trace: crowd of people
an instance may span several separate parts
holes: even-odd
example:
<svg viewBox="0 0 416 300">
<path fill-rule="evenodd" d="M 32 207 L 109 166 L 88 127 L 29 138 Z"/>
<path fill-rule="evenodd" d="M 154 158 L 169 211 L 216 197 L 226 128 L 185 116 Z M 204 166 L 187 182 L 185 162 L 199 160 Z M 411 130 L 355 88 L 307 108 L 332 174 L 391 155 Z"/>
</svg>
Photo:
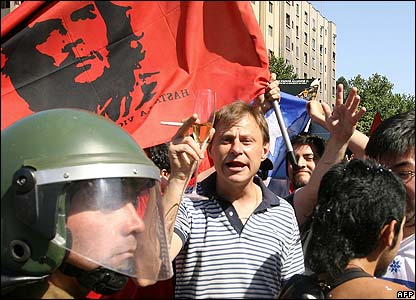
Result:
<svg viewBox="0 0 416 300">
<path fill-rule="evenodd" d="M 266 186 L 258 170 L 270 169 L 268 155 L 270 142 L 269 129 L 264 113 L 273 101 L 280 101 L 278 82 L 272 79 L 263 96 L 250 104 L 238 100 L 222 107 L 216 113 L 206 154 L 189 133 L 193 125 L 199 122 L 197 114 L 188 117 L 169 143 L 143 150 L 125 131 L 111 121 L 92 113 L 76 109 L 54 109 L 36 113 L 19 121 L 2 131 L 2 225 L 9 229 L 2 231 L 2 296 L 32 298 L 100 298 L 104 299 L 156 297 L 195 298 L 301 298 L 305 295 L 334 298 L 397 298 L 402 291 L 414 297 L 415 283 L 415 111 L 404 112 L 384 120 L 369 137 L 355 129 L 364 112 L 357 89 L 353 87 L 345 100 L 342 85 L 337 86 L 335 106 L 331 109 L 326 103 L 308 102 L 308 111 L 312 119 L 330 132 L 328 141 L 313 135 L 302 133 L 291 138 L 297 165 L 286 164 L 291 189 L 289 195 L 277 195 Z M 194 161 L 203 159 L 208 154 L 213 164 L 213 170 L 198 183 L 198 190 L 209 200 L 193 200 L 184 195 L 193 171 Z M 353 153 L 353 159 L 345 160 L 347 149 Z"/>
</svg>

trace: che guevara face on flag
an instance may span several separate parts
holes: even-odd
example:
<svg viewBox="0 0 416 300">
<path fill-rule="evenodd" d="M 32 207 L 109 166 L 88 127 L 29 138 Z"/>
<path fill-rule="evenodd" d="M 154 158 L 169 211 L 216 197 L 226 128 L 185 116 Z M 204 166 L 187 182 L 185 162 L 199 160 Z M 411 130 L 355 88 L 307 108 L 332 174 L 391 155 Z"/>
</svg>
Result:
<svg viewBox="0 0 416 300">
<path fill-rule="evenodd" d="M 141 64 L 146 58 L 146 52 L 141 41 L 144 36 L 144 32 L 137 33 L 133 32 L 129 13 L 130 7 L 117 5 L 109 1 L 74 1 L 68 2 L 64 1 L 55 3 L 31 22 L 21 32 L 2 44 L 2 55 L 5 55 L 5 62 L 1 72 L 9 78 L 19 96 L 29 105 L 29 109 L 35 112 L 52 108 L 75 107 L 94 111 L 116 121 L 138 110 L 155 96 L 158 70 L 143 70 Z"/>
</svg>

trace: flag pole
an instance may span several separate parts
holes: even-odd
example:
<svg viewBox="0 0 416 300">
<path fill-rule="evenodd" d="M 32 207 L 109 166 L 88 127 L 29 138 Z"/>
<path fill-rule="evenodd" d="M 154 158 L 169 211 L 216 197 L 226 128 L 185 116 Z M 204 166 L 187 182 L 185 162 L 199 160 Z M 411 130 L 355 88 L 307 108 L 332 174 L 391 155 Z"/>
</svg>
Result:
<svg viewBox="0 0 416 300">
<path fill-rule="evenodd" d="M 282 135 L 286 145 L 287 151 L 287 157 L 289 160 L 294 170 L 298 170 L 299 168 L 297 164 L 292 145 L 290 141 L 284 121 L 282 115 L 279 102 L 275 99 L 272 103 L 277 119 Z"/>
</svg>

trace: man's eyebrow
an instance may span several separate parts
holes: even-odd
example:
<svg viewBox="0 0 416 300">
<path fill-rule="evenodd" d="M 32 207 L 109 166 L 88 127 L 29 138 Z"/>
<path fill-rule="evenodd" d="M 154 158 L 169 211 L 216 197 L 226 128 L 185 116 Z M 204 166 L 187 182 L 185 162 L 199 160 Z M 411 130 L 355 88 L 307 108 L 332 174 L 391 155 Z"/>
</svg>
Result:
<svg viewBox="0 0 416 300">
<path fill-rule="evenodd" d="M 402 167 L 411 167 L 415 164 L 412 164 L 412 162 L 405 160 L 406 161 L 402 161 L 390 167 L 396 169 Z"/>
<path fill-rule="evenodd" d="M 84 7 L 74 11 L 74 12 L 71 13 L 71 20 L 74 21 L 81 20 L 79 19 L 84 20 L 88 18 L 90 19 L 94 19 L 96 16 L 96 14 L 92 13 L 95 10 L 94 5 L 90 4 Z"/>
</svg>

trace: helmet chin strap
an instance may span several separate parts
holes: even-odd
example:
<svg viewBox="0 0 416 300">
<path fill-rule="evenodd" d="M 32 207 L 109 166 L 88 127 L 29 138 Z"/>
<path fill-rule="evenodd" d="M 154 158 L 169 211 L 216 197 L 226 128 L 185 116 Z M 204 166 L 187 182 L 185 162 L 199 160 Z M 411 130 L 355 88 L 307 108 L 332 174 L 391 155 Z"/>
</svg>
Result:
<svg viewBox="0 0 416 300">
<path fill-rule="evenodd" d="M 69 276 L 76 277 L 79 283 L 84 287 L 97 293 L 106 295 L 114 293 L 120 291 L 126 285 L 128 280 L 128 276 L 124 275 L 102 267 L 100 267 L 90 271 L 86 271 L 79 268 L 71 264 L 67 263 L 63 263 L 59 268 L 64 274 Z"/>
<path fill-rule="evenodd" d="M 59 268 L 61 272 L 69 276 L 76 277 L 79 283 L 84 287 L 97 293 L 105 295 L 112 294 L 121 290 L 127 284 L 128 278 L 127 276 L 102 267 L 97 268 L 89 271 L 83 270 L 71 264 L 63 262 Z M 72 242 L 72 236 L 71 232 L 67 227 L 67 248 L 71 250 Z M 63 260 L 65 262 L 69 254 L 69 250 L 66 250 L 65 257 Z"/>
</svg>

